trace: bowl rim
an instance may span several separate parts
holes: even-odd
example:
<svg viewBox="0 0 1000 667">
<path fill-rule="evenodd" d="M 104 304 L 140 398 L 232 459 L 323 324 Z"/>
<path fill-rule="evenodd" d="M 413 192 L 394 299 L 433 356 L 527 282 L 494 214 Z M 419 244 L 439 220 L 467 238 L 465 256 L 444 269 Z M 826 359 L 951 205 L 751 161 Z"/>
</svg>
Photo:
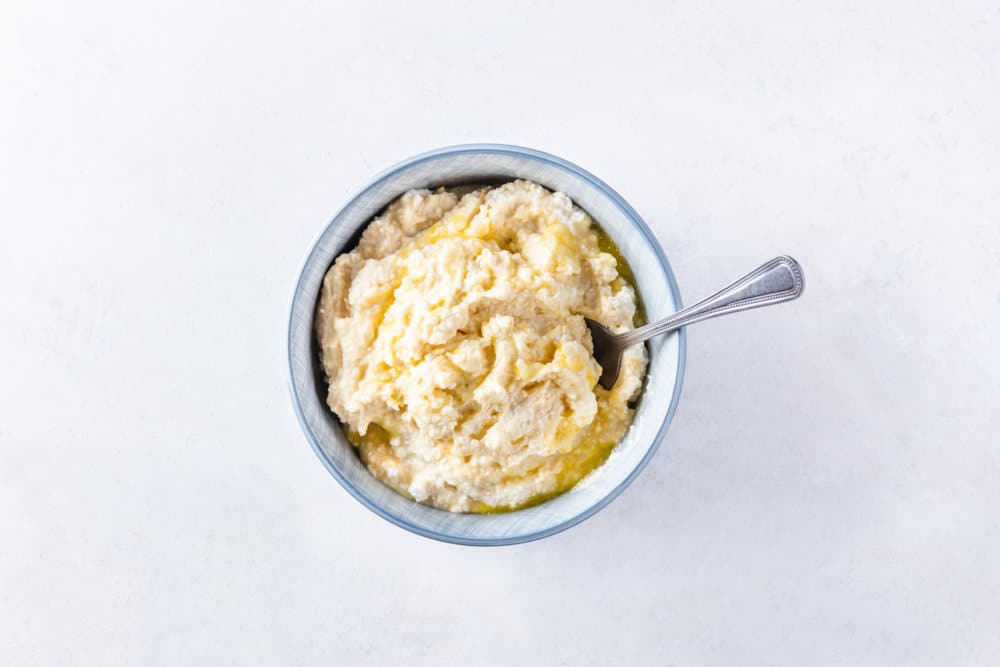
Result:
<svg viewBox="0 0 1000 667">
<path fill-rule="evenodd" d="M 470 154 L 495 154 L 525 157 L 550 164 L 588 182 L 609 199 L 636 227 L 650 246 L 666 275 L 671 295 L 678 308 L 682 307 L 681 295 L 671 266 L 660 244 L 646 223 L 624 198 L 606 183 L 588 171 L 560 157 L 534 149 L 515 145 L 494 143 L 468 143 L 436 148 L 405 159 L 379 172 L 348 198 L 317 235 L 301 266 L 291 298 L 286 335 L 286 359 L 290 394 L 297 419 L 312 449 L 327 470 L 352 497 L 381 518 L 412 533 L 441 542 L 470 546 L 503 546 L 529 542 L 551 536 L 568 529 L 591 517 L 608 505 L 624 491 L 647 465 L 661 445 L 678 406 L 686 367 L 686 330 L 678 329 L 678 353 L 677 370 L 670 404 L 649 448 L 637 464 L 622 481 L 603 497 L 581 512 L 555 525 L 531 533 L 496 538 L 466 537 L 429 530 L 413 524 L 371 501 L 350 483 L 326 455 L 306 419 L 296 386 L 293 368 L 293 330 L 295 306 L 302 294 L 302 282 L 322 239 L 343 211 L 349 207 L 369 190 L 397 172 L 443 156 Z"/>
</svg>

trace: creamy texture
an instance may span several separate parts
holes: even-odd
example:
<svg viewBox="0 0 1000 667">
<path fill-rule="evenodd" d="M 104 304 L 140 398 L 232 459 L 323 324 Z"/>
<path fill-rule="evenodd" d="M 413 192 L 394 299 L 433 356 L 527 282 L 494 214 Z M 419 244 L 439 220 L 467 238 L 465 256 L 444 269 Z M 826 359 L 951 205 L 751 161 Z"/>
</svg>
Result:
<svg viewBox="0 0 1000 667">
<path fill-rule="evenodd" d="M 636 293 L 603 240 L 591 218 L 564 196 L 530 182 L 517 181 L 495 188 L 406 192 L 366 228 L 356 249 L 337 258 L 324 280 L 316 321 L 323 365 L 329 382 L 328 404 L 345 425 L 365 464 L 380 480 L 413 499 L 448 510 L 478 512 L 508 510 L 536 503 L 568 489 L 604 461 L 628 428 L 634 414 L 628 403 L 639 393 L 647 359 L 642 345 L 627 351 L 617 383 L 610 392 L 596 384 L 600 374 L 583 317 L 591 317 L 618 332 L 632 328 L 637 306 Z"/>
</svg>

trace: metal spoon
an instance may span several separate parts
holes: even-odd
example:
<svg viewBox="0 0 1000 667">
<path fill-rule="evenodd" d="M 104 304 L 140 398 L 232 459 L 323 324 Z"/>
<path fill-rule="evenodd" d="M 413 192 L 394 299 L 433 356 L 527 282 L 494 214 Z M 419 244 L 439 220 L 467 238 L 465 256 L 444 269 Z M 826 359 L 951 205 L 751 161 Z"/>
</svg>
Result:
<svg viewBox="0 0 1000 667">
<path fill-rule="evenodd" d="M 593 355 L 603 370 L 598 384 L 610 391 L 618 377 L 623 350 L 657 335 L 673 331 L 690 324 L 722 315 L 779 303 L 795 299 L 803 293 L 804 279 L 800 265 L 792 257 L 780 256 L 768 262 L 717 293 L 664 319 L 621 334 L 615 334 L 596 321 L 585 318 L 593 343 Z"/>
</svg>

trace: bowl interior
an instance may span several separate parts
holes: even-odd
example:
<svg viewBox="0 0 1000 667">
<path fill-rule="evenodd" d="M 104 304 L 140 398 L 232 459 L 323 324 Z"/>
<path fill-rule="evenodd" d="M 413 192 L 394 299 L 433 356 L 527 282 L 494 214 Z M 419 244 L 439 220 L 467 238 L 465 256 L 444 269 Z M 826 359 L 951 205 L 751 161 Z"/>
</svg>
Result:
<svg viewBox="0 0 1000 667">
<path fill-rule="evenodd" d="M 336 256 L 353 247 L 365 225 L 398 195 L 415 188 L 527 179 L 567 194 L 574 202 L 589 213 L 615 242 L 632 267 L 650 322 L 680 309 L 680 298 L 668 264 L 654 237 L 638 216 L 613 190 L 585 171 L 556 157 L 527 149 L 492 144 L 449 148 L 418 156 L 384 172 L 361 191 L 329 223 L 306 260 L 293 297 L 288 340 L 292 396 L 302 427 L 321 461 L 346 489 L 372 510 L 396 524 L 427 537 L 464 544 L 507 544 L 531 540 L 558 532 L 590 516 L 617 495 L 643 467 L 662 439 L 676 406 L 683 372 L 684 332 L 651 340 L 646 385 L 631 428 L 603 466 L 565 494 L 535 507 L 505 514 L 479 515 L 450 513 L 411 501 L 380 483 L 368 472 L 345 437 L 336 418 L 325 404 L 326 386 L 319 360 L 313 329 L 313 317 L 323 277 Z"/>
</svg>

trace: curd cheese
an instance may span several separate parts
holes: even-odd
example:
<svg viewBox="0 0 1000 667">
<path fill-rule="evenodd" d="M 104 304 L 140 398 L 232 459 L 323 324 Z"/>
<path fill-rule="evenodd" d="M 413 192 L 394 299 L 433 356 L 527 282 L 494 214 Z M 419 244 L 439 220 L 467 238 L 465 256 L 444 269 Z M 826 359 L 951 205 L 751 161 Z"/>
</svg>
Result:
<svg viewBox="0 0 1000 667">
<path fill-rule="evenodd" d="M 324 279 L 315 323 L 328 385 L 328 404 L 345 426 L 364 463 L 378 479 L 412 499 L 451 511 L 478 512 L 512 510 L 534 504 L 567 490 L 603 462 L 628 429 L 647 363 L 643 345 L 626 352 L 616 386 L 609 392 L 596 384 L 601 371 L 593 358 L 590 336 L 583 317 L 593 318 L 617 332 L 633 328 L 638 301 L 627 270 L 593 220 L 564 195 L 523 180 L 493 188 L 407 191 L 365 229 L 357 248 L 338 257 Z"/>
</svg>

